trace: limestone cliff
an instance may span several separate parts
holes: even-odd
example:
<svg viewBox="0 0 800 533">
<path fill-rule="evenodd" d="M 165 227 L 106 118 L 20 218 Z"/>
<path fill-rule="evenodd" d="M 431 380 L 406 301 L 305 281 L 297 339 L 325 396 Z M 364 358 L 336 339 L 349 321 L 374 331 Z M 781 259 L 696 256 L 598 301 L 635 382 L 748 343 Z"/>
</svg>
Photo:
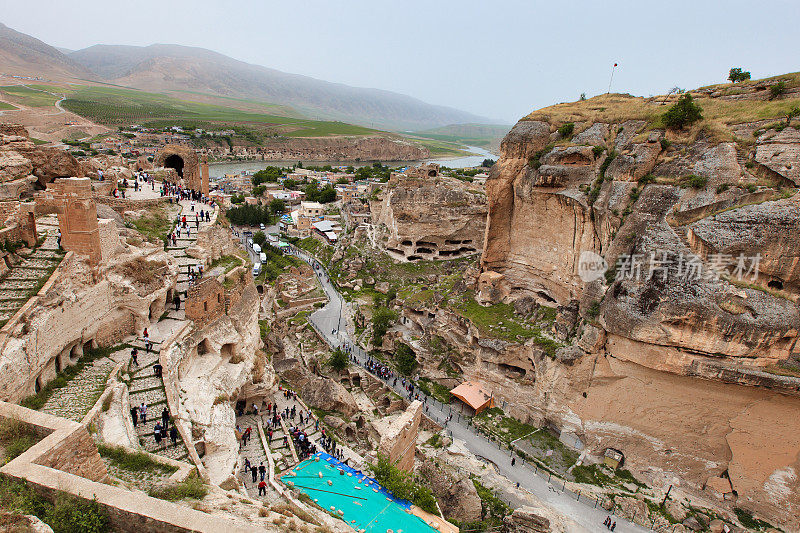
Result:
<svg viewBox="0 0 800 533">
<path fill-rule="evenodd" d="M 372 224 L 381 230 L 381 243 L 392 258 L 398 260 L 413 261 L 423 259 L 452 259 L 474 254 L 481 249 L 486 217 L 486 196 L 479 186 L 444 177 L 414 179 L 401 175 L 395 175 L 379 193 L 378 199 L 371 202 Z"/>
<path fill-rule="evenodd" d="M 549 359 L 532 343 L 475 348 L 474 330 L 470 349 L 479 363 L 465 365 L 465 375 L 479 375 L 512 403 L 519 416 L 538 422 L 555 421 L 559 427 L 576 433 L 595 454 L 610 446 L 624 451 L 629 467 L 655 484 L 678 483 L 699 493 L 716 476 L 730 477 L 729 499 L 738 499 L 736 505 L 770 516 L 794 529 L 800 526 L 800 443 L 796 413 L 800 412 L 800 370 L 797 341 L 800 324 L 797 262 L 800 255 L 800 195 L 798 191 L 799 124 L 784 117 L 800 100 L 796 77 L 788 76 L 789 91 L 775 102 L 755 83 L 735 88 L 718 87 L 694 91 L 695 100 L 704 110 L 704 120 L 682 131 L 660 127 L 664 97 L 646 99 L 614 94 L 544 109 L 522 119 L 503 140 L 500 158 L 487 181 L 488 219 L 478 287 L 482 303 L 517 303 L 532 298 L 559 311 L 555 324 L 566 323 L 569 327 L 552 333 L 567 345 Z M 587 257 L 600 269 L 587 271 Z"/>
</svg>

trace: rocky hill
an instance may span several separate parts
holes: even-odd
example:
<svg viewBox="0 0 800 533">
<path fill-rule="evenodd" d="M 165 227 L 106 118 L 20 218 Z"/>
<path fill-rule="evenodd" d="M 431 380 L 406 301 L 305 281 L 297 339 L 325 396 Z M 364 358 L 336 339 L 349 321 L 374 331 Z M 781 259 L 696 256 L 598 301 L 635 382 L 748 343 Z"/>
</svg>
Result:
<svg viewBox="0 0 800 533">
<path fill-rule="evenodd" d="M 800 323 L 797 263 L 800 255 L 800 120 L 789 115 L 800 103 L 800 75 L 794 74 L 742 84 L 707 87 L 691 92 L 704 118 L 682 129 L 664 128 L 662 115 L 679 97 L 638 98 L 614 94 L 542 109 L 520 120 L 502 142 L 502 154 L 486 185 L 489 211 L 478 297 L 485 303 L 534 301 L 558 311 L 552 336 L 564 345 L 550 358 L 534 345 L 507 350 L 508 358 L 532 362 L 533 375 L 514 382 L 499 374 L 491 379 L 524 398 L 520 415 L 574 433 L 596 454 L 610 446 L 623 451 L 629 468 L 655 486 L 678 484 L 685 491 L 718 498 L 796 528 L 800 527 L 800 423 L 800 355 L 797 344 Z"/>
<path fill-rule="evenodd" d="M 91 72 L 55 48 L 31 36 L 14 30 L 0 23 L 0 63 L 3 72 L 23 76 L 33 76 L 37 75 L 63 77 L 83 77 L 92 76 Z"/>
</svg>

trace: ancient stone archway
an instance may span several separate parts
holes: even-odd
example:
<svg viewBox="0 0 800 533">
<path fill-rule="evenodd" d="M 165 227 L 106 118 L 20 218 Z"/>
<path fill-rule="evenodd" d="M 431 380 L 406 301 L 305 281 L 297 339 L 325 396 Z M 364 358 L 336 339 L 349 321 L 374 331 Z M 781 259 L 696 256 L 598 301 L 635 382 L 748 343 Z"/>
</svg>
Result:
<svg viewBox="0 0 800 533">
<path fill-rule="evenodd" d="M 164 161 L 164 168 L 173 168 L 181 179 L 183 177 L 184 161 L 182 157 L 176 154 L 171 154 L 166 157 Z"/>
</svg>

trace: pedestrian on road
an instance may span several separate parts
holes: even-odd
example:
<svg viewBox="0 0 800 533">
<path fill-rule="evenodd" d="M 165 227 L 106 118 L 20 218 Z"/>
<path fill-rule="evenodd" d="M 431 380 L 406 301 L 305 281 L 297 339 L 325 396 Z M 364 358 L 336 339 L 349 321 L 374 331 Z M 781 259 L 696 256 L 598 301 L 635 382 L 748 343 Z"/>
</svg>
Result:
<svg viewBox="0 0 800 533">
<path fill-rule="evenodd" d="M 138 408 L 134 406 L 130 410 L 133 426 L 135 427 L 137 426 L 138 416 Z"/>
<path fill-rule="evenodd" d="M 263 483 L 266 473 L 266 468 L 263 463 L 263 460 L 259 465 L 258 469 L 260 477 L 260 479 Z"/>
<path fill-rule="evenodd" d="M 154 432 L 154 437 L 156 444 L 156 445 L 160 447 L 161 441 L 161 427 L 159 423 L 157 422 L 154 427 L 153 434 Z"/>
<path fill-rule="evenodd" d="M 258 495 L 261 496 L 266 496 L 266 486 L 267 486 L 262 477 L 262 479 L 258 485 Z"/>
<path fill-rule="evenodd" d="M 257 481 L 257 469 L 252 467 L 251 468 L 251 471 L 252 481 L 254 485 Z"/>
<path fill-rule="evenodd" d="M 169 413 L 168 408 L 164 407 L 161 414 L 162 424 L 164 427 L 168 427 L 169 417 Z"/>
<path fill-rule="evenodd" d="M 131 355 L 132 365 L 138 367 L 138 358 L 137 360 L 138 355 L 138 351 L 134 346 L 131 351 Z"/>
<path fill-rule="evenodd" d="M 177 445 L 178 433 L 177 429 L 174 423 L 173 424 L 170 430 L 170 438 L 172 442 L 173 445 Z"/>
<path fill-rule="evenodd" d="M 146 403 L 142 403 L 139 409 L 139 413 L 141 420 L 142 424 L 146 424 L 147 414 L 147 405 Z"/>
<path fill-rule="evenodd" d="M 180 307 L 181 299 L 180 300 L 180 295 L 176 292 L 174 296 L 173 301 L 175 307 L 175 311 L 178 311 Z"/>
<path fill-rule="evenodd" d="M 250 459 L 245 458 L 244 461 L 244 473 L 246 474 L 249 470 L 251 467 L 249 460 Z"/>
<path fill-rule="evenodd" d="M 511 465 L 512 467 L 515 466 L 515 458 L 512 457 L 511 461 Z"/>
<path fill-rule="evenodd" d="M 616 526 L 616 522 L 614 521 L 611 526 L 610 529 L 613 532 L 614 531 Z"/>
</svg>

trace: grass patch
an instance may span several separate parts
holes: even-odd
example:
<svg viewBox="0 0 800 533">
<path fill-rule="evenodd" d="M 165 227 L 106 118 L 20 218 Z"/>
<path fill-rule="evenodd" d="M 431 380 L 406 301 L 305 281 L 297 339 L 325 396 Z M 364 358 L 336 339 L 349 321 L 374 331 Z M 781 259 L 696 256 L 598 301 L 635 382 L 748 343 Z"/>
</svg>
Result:
<svg viewBox="0 0 800 533">
<path fill-rule="evenodd" d="M 226 274 L 234 268 L 241 265 L 242 259 L 235 255 L 227 255 L 219 257 L 210 263 L 207 269 L 209 271 L 217 267 L 222 267 L 223 272 L 222 270 L 221 274 Z"/>
<path fill-rule="evenodd" d="M 61 492 L 57 492 L 54 504 L 43 498 L 31 487 L 24 483 L 15 481 L 0 474 L 0 507 L 7 511 L 20 514 L 36 516 L 52 528 L 55 533 L 105 533 L 111 530 L 110 519 L 102 507 L 95 501 L 87 501 L 73 497 Z"/>
<path fill-rule="evenodd" d="M 176 501 L 186 499 L 202 499 L 207 495 L 208 490 L 199 477 L 193 475 L 182 482 L 162 487 L 152 487 L 148 493 L 152 497 L 170 501 Z"/>
<path fill-rule="evenodd" d="M 472 475 L 472 480 L 478 495 L 481 500 L 482 507 L 481 511 L 482 521 L 487 524 L 490 528 L 495 528 L 501 526 L 503 522 L 503 518 L 511 514 L 512 509 L 502 500 L 495 495 L 492 490 L 485 486 Z"/>
<path fill-rule="evenodd" d="M 512 417 L 505 414 L 501 408 L 493 407 L 483 411 L 479 414 L 473 417 L 473 424 L 479 429 L 496 437 L 497 439 L 510 445 L 512 441 L 522 438 L 536 431 L 537 427 L 520 421 Z"/>
<path fill-rule="evenodd" d="M 146 240 L 156 243 L 161 242 L 166 242 L 167 236 L 172 229 L 172 224 L 163 209 L 150 209 L 148 213 L 139 218 L 128 223 L 129 227 L 136 229 Z"/>
<path fill-rule="evenodd" d="M 741 525 L 750 530 L 764 531 L 775 528 L 771 524 L 767 522 L 754 517 L 751 512 L 738 507 L 734 507 L 734 511 Z"/>
<path fill-rule="evenodd" d="M 40 440 L 31 426 L 28 425 L 19 420 L 13 419 L 4 419 L 0 424 L 0 444 L 4 450 L 3 465 L 14 459 L 26 451 Z"/>
<path fill-rule="evenodd" d="M 0 110 L 12 110 L 17 109 L 17 107 L 5 102 L 0 102 Z"/>
<path fill-rule="evenodd" d="M 140 472 L 144 471 L 154 473 L 160 473 L 170 475 L 177 471 L 177 467 L 171 466 L 157 462 L 151 458 L 148 454 L 141 452 L 131 452 L 122 447 L 114 446 L 100 443 L 96 446 L 101 456 L 108 459 L 115 466 L 122 469 L 134 472 Z"/>
<path fill-rule="evenodd" d="M 452 400 L 452 395 L 449 388 L 427 378 L 421 378 L 418 382 L 419 387 L 426 395 L 431 396 L 442 403 L 450 403 Z"/>
</svg>

